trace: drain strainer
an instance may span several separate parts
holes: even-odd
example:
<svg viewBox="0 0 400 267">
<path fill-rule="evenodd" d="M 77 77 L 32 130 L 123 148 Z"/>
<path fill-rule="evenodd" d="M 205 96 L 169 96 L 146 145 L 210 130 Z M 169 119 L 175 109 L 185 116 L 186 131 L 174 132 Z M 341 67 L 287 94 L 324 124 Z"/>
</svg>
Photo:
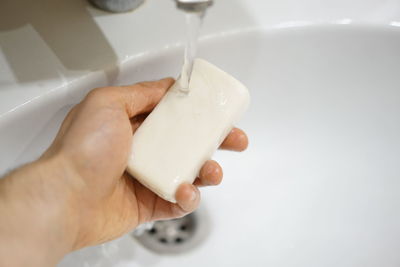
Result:
<svg viewBox="0 0 400 267">
<path fill-rule="evenodd" d="M 196 212 L 178 219 L 159 221 L 155 222 L 152 227 L 144 231 L 139 235 L 133 235 L 143 246 L 152 251 L 165 254 L 175 254 L 185 252 L 195 247 L 202 242 L 208 233 L 207 220 L 200 212 Z"/>
</svg>

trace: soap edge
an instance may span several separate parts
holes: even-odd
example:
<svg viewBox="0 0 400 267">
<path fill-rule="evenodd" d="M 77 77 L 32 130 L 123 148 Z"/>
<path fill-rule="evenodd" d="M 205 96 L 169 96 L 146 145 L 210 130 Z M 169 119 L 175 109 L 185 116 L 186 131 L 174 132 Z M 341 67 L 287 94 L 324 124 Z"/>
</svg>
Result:
<svg viewBox="0 0 400 267">
<path fill-rule="evenodd" d="M 158 190 L 157 189 L 152 187 L 152 186 L 142 179 L 135 177 L 140 177 L 141 175 L 135 172 L 131 167 L 131 161 L 129 160 L 127 168 L 127 172 L 133 177 L 131 178 L 137 180 L 140 184 L 144 186 L 158 196 L 163 199 L 172 203 L 177 203 L 177 202 L 174 196 L 172 199 L 169 195 L 167 196 L 163 194 Z"/>
</svg>

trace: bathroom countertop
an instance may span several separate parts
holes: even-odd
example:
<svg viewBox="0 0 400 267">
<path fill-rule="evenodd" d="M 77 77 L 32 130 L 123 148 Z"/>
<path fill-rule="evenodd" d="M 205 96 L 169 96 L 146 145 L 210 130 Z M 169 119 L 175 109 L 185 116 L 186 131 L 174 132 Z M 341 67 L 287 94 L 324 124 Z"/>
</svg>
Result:
<svg viewBox="0 0 400 267">
<path fill-rule="evenodd" d="M 115 14 L 104 12 L 92 7 L 83 0 L 49 0 L 29 1 L 16 0 L 3 3 L 0 12 L 0 120 L 8 113 L 17 112 L 20 107 L 34 102 L 47 94 L 56 90 L 67 88 L 72 83 L 95 73 L 111 80 L 117 66 L 132 60 L 140 60 L 160 50 L 181 46 L 184 39 L 184 14 L 176 10 L 173 0 L 146 0 L 144 4 L 134 11 L 121 14 Z M 400 27 L 399 1 L 395 0 L 355 0 L 350 2 L 346 0 L 325 0 L 321 1 L 307 0 L 300 5 L 297 0 L 216 0 L 214 7 L 209 10 L 201 34 L 201 38 L 208 38 L 214 36 L 261 27 L 293 27 L 321 23 L 349 24 L 354 23 L 383 24 Z"/>
</svg>

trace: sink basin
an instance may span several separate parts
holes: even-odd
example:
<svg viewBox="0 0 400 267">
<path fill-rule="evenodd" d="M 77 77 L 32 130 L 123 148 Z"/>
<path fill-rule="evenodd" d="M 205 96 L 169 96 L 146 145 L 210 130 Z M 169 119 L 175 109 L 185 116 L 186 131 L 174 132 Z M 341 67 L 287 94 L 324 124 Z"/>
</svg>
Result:
<svg viewBox="0 0 400 267">
<path fill-rule="evenodd" d="M 323 24 L 280 28 L 256 28 L 201 39 L 200 55 L 233 75 L 247 85 L 251 92 L 252 102 L 250 109 L 239 125 L 248 132 L 251 142 L 249 149 L 242 154 L 220 151 L 214 156 L 224 167 L 225 180 L 220 187 L 203 189 L 202 208 L 209 216 L 209 230 L 205 239 L 199 246 L 187 253 L 176 255 L 161 255 L 150 252 L 129 235 L 112 242 L 72 253 L 60 263 L 60 267 L 75 266 L 152 266 L 156 267 L 183 266 L 361 266 L 400 266 L 400 227 L 400 72 L 400 30 L 397 26 Z M 182 50 L 178 47 L 170 47 L 138 60 L 127 61 L 110 82 L 94 75 L 72 83 L 66 91 L 62 89 L 52 92 L 45 98 L 21 107 L 19 112 L 7 114 L 0 119 L 0 168 L 2 172 L 35 158 L 49 145 L 66 113 L 91 88 L 111 84 L 127 84 L 176 74 L 180 68 Z"/>
</svg>

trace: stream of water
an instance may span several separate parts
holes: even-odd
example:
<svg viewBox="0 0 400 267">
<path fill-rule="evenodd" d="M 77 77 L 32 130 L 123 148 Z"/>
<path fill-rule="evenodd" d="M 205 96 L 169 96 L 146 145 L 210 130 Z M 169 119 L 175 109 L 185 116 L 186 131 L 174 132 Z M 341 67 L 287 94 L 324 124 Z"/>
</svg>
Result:
<svg viewBox="0 0 400 267">
<path fill-rule="evenodd" d="M 189 88 L 190 78 L 193 68 L 193 62 L 196 57 L 197 53 L 197 46 L 199 31 L 202 24 L 205 12 L 188 12 L 185 14 L 186 18 L 186 40 L 184 56 L 184 62 L 181 74 L 181 86 L 184 90 Z"/>
</svg>

